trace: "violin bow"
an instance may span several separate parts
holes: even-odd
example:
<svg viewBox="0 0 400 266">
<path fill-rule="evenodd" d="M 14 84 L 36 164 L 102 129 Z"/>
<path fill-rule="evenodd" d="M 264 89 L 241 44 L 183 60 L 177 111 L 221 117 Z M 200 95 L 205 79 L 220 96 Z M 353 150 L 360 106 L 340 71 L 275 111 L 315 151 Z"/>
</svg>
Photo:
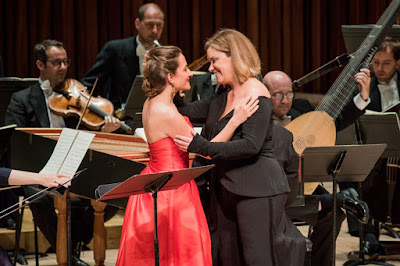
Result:
<svg viewBox="0 0 400 266">
<path fill-rule="evenodd" d="M 97 77 L 90 93 L 89 98 L 86 105 L 84 110 L 81 116 L 80 117 L 78 124 L 77 122 L 76 130 L 78 130 L 84 115 L 85 115 L 86 112 L 89 106 L 90 101 L 92 97 L 92 95 L 97 84 L 99 77 Z"/>
<path fill-rule="evenodd" d="M 48 191 L 48 193 L 53 192 L 60 187 L 72 181 L 84 171 L 88 169 L 86 168 L 83 169 L 75 173 L 73 177 L 67 180 L 63 183 L 56 187 L 47 187 L 41 190 L 27 198 L 23 199 L 21 202 L 17 202 L 17 203 L 1 211 L 0 212 L 0 219 L 4 218 L 5 217 L 14 212 L 19 210 L 33 202 L 41 198 L 46 195 L 45 191 Z M 20 204 L 22 204 L 18 207 L 16 207 Z M 34 199 L 30 201 L 33 197 Z M 39 196 L 36 198 L 34 197 Z"/>
</svg>

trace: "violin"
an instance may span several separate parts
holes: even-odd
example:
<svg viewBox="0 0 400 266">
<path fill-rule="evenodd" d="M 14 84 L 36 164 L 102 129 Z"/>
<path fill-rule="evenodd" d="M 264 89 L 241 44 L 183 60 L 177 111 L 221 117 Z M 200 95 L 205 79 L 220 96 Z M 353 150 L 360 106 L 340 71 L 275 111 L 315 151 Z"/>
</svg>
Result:
<svg viewBox="0 0 400 266">
<path fill-rule="evenodd" d="M 78 117 L 82 117 L 82 123 L 88 128 L 92 130 L 99 130 L 104 124 L 104 116 L 112 116 L 114 109 L 113 104 L 107 99 L 100 97 L 90 97 L 86 87 L 82 85 L 79 81 L 72 79 L 66 79 L 65 81 L 58 85 L 53 90 L 55 93 L 48 98 L 49 109 L 56 114 L 61 116 L 68 117 L 73 116 Z M 121 128 L 131 134 L 132 130 L 128 125 L 123 123 L 120 123 Z"/>
</svg>

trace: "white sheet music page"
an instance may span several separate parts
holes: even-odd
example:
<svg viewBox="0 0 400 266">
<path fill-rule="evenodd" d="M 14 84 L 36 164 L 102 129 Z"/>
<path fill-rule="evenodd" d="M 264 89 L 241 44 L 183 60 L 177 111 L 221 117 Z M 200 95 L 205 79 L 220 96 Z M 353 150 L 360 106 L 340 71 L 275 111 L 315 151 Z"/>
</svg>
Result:
<svg viewBox="0 0 400 266">
<path fill-rule="evenodd" d="M 45 167 L 39 172 L 43 174 L 62 173 L 68 175 L 72 178 L 78 169 L 95 134 L 80 131 L 67 128 L 63 128 L 60 137 L 52 154 Z"/>
</svg>

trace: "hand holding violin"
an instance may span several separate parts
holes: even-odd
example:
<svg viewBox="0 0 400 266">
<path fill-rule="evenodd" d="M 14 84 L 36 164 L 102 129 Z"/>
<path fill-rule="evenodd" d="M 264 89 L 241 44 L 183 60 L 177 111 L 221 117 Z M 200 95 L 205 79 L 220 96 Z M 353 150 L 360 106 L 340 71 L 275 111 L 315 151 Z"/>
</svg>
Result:
<svg viewBox="0 0 400 266">
<path fill-rule="evenodd" d="M 104 132 L 109 133 L 115 131 L 120 128 L 121 123 L 125 123 L 123 122 L 121 122 L 118 118 L 111 116 L 105 116 L 104 119 L 105 124 L 101 127 L 101 131 Z"/>
</svg>

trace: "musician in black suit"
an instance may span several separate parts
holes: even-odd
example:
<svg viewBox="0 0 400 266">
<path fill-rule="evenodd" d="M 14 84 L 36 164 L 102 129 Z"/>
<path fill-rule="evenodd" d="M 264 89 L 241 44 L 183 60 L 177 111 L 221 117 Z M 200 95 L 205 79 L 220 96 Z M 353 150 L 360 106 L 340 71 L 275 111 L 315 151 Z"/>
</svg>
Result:
<svg viewBox="0 0 400 266">
<path fill-rule="evenodd" d="M 119 40 L 114 40 L 106 43 L 97 56 L 94 64 L 82 80 L 83 84 L 88 87 L 93 87 L 96 78 L 99 78 L 96 90 L 100 95 L 110 100 L 114 105 L 115 110 L 120 108 L 122 104 L 126 102 L 131 86 L 136 76 L 143 73 L 143 62 L 146 51 L 161 44 L 158 41 L 162 32 L 164 24 L 164 15 L 159 6 L 153 3 L 149 3 L 140 7 L 137 18 L 135 20 L 135 26 L 138 32 L 137 36 Z"/>
<path fill-rule="evenodd" d="M 314 226 L 310 239 L 313 243 L 312 256 L 312 265 L 332 265 L 332 258 L 329 253 L 332 249 L 333 245 L 332 240 L 332 207 L 333 202 L 332 195 L 327 192 L 323 187 L 319 186 L 311 196 L 306 196 L 306 206 L 298 208 L 287 208 L 287 212 L 289 216 L 306 222 Z M 275 124 L 282 126 L 286 125 L 293 119 L 303 114 L 314 110 L 314 108 L 306 99 L 293 99 L 292 81 L 286 74 L 280 71 L 273 71 L 266 74 L 264 78 L 264 83 L 267 87 L 272 95 L 273 109 L 273 117 Z M 284 168 L 292 191 L 289 195 L 289 199 L 295 198 L 298 190 L 297 169 L 298 171 L 298 156 L 291 144 L 293 138 L 291 132 L 279 127 L 274 127 L 273 137 L 274 155 Z M 341 207 L 349 211 L 359 219 L 365 221 L 367 220 L 367 209 L 364 202 L 360 202 L 357 197 L 356 191 L 351 189 L 341 191 L 337 194 L 338 208 L 336 224 L 337 224 L 336 238 L 339 233 L 341 225 L 344 219 L 344 214 Z M 363 90 L 367 89 L 369 85 L 369 76 L 364 72 L 359 74 L 357 80 L 363 79 Z M 351 124 L 348 120 L 356 119 L 352 116 L 348 117 L 341 116 L 342 121 L 336 124 L 342 125 Z M 349 106 L 348 110 L 354 109 L 354 106 Z"/>
<path fill-rule="evenodd" d="M 36 45 L 34 49 L 35 62 L 40 72 L 39 82 L 26 89 L 17 92 L 12 95 L 6 114 L 5 121 L 5 125 L 15 124 L 19 127 L 48 127 L 57 128 L 70 127 L 74 129 L 79 119 L 72 117 L 65 118 L 57 115 L 50 111 L 47 99 L 54 93 L 53 88 L 64 81 L 70 61 L 62 43 L 54 40 L 46 40 L 41 43 Z M 57 216 L 55 212 L 53 198 L 49 196 L 45 196 L 29 205 L 38 226 L 49 242 L 54 249 L 56 248 L 57 226 Z M 72 243 L 74 250 L 81 241 L 87 244 L 91 240 L 93 233 L 93 209 L 90 205 L 90 201 L 82 199 L 74 199 L 78 205 L 89 206 L 84 208 L 73 208 L 72 213 Z M 105 117 L 106 122 L 101 130 L 104 132 L 111 132 L 119 128 L 119 120 L 115 118 Z M 107 206 L 105 212 L 105 220 L 109 219 L 116 213 L 118 209 L 111 206 Z M 74 265 L 87 265 L 75 255 L 72 257 Z M 27 196 L 33 195 L 36 191 L 28 186 L 23 188 Z"/>
<path fill-rule="evenodd" d="M 379 112 L 386 110 L 390 106 L 397 104 L 400 100 L 400 81 L 399 77 L 400 57 L 400 42 L 392 37 L 386 37 L 384 41 L 380 44 L 375 55 L 372 60 L 371 65 L 373 70 L 374 76 L 371 80 L 369 100 L 365 102 L 360 101 L 366 109 Z M 375 192 L 378 186 L 385 190 L 386 184 L 386 158 L 379 159 L 374 168 L 363 183 L 363 193 L 364 197 L 371 209 L 371 213 L 379 212 L 383 210 L 382 206 L 382 202 L 386 202 L 386 195 L 381 193 L 377 195 Z M 373 256 L 377 254 L 384 254 L 384 250 L 378 240 L 379 234 L 379 230 L 373 226 L 370 220 L 364 228 L 365 236 L 365 245 L 364 250 L 365 254 Z M 347 216 L 349 231 L 352 236 L 359 236 L 359 222 L 352 217 Z M 351 187 L 358 189 L 357 183 L 341 183 L 339 188 L 344 189 Z M 367 197 L 372 194 L 375 197 Z"/>
<path fill-rule="evenodd" d="M 372 68 L 375 76 L 371 79 L 370 94 L 371 102 L 367 105 L 366 109 L 380 112 L 386 109 L 390 106 L 399 102 L 400 100 L 400 80 L 399 76 L 400 60 L 400 41 L 397 40 L 391 37 L 386 37 L 379 47 L 371 63 Z"/>
</svg>

